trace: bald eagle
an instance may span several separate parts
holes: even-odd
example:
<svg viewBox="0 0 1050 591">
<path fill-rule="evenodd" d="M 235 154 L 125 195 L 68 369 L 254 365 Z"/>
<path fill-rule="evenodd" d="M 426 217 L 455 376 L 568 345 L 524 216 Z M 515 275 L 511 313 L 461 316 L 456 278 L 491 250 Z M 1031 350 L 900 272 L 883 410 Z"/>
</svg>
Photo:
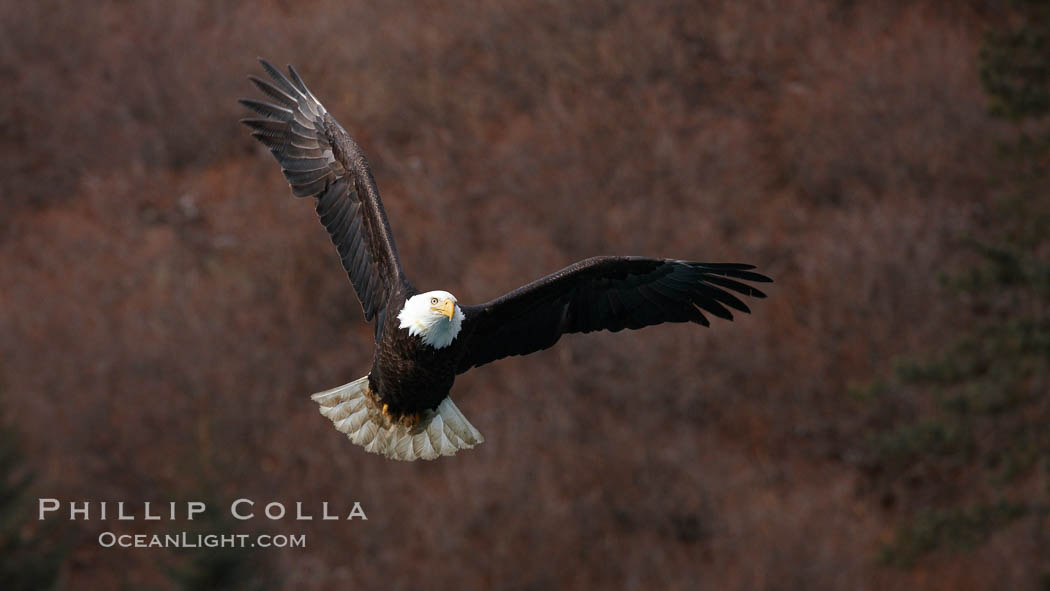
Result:
<svg viewBox="0 0 1050 591">
<path fill-rule="evenodd" d="M 295 197 L 314 197 L 319 219 L 330 235 L 363 308 L 365 319 L 374 323 L 375 351 L 370 372 L 358 380 L 311 396 L 337 429 L 368 451 L 399 460 L 432 459 L 478 445 L 485 440 L 448 396 L 457 375 L 504 357 L 529 354 L 552 347 L 563 334 L 635 329 L 667 322 L 691 322 L 709 327 L 705 312 L 731 321 L 731 309 L 749 313 L 748 307 L 732 292 L 761 299 L 766 295 L 746 282 L 771 282 L 747 264 L 698 262 L 629 256 L 588 258 L 481 305 L 462 305 L 453 294 L 442 290 L 420 292 L 410 283 L 401 266 L 392 233 L 371 170 L 359 146 L 317 100 L 291 65 L 287 77 L 265 60 L 260 61 L 271 82 L 251 75 L 250 80 L 275 103 L 243 98 L 240 102 L 260 116 L 241 120 L 277 159 Z"/>
</svg>

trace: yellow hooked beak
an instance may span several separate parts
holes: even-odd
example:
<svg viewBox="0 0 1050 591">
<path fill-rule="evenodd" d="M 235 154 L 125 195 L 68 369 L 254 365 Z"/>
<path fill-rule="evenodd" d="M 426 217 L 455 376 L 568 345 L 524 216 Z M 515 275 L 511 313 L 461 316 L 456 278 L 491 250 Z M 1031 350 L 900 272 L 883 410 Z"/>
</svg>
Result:
<svg viewBox="0 0 1050 591">
<path fill-rule="evenodd" d="M 436 306 L 431 308 L 432 310 L 440 313 L 445 316 L 450 320 L 453 318 L 455 310 L 454 311 L 455 304 L 452 299 L 446 298 L 440 306 Z"/>
</svg>

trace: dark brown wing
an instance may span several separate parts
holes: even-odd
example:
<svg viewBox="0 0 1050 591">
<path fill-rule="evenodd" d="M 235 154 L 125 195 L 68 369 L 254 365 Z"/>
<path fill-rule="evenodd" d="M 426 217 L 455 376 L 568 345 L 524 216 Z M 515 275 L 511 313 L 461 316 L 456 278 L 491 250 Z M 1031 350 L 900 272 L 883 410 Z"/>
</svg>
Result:
<svg viewBox="0 0 1050 591">
<path fill-rule="evenodd" d="M 524 355 L 551 347 L 564 334 L 608 330 L 636 329 L 666 322 L 693 322 L 707 326 L 709 322 L 702 312 L 732 320 L 731 309 L 750 313 L 747 306 L 730 292 L 763 299 L 766 294 L 740 281 L 771 282 L 769 278 L 751 271 L 752 265 L 729 263 L 707 263 L 635 257 L 596 257 L 579 262 L 482 305 L 464 307 L 465 356 L 458 367 L 458 373 L 510 355 Z"/>
<path fill-rule="evenodd" d="M 328 231 L 360 300 L 367 320 L 377 319 L 376 333 L 381 331 L 389 296 L 408 285 L 401 268 L 392 233 L 368 164 L 360 148 L 308 89 L 294 69 L 289 65 L 290 79 L 264 60 L 259 60 L 273 82 L 251 76 L 250 80 L 276 103 L 245 99 L 239 101 L 262 117 L 241 120 L 252 129 L 253 136 L 269 148 L 281 166 L 295 196 L 317 198 L 316 209 L 322 223 Z"/>
</svg>

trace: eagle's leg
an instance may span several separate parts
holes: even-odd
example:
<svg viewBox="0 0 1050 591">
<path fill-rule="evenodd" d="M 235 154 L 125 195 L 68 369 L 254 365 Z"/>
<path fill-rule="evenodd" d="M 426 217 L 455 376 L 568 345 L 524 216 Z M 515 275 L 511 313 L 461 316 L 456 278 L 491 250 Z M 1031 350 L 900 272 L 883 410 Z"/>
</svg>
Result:
<svg viewBox="0 0 1050 591">
<path fill-rule="evenodd" d="M 391 410 L 388 403 L 383 403 L 381 410 L 383 416 L 391 425 L 400 423 L 407 428 L 413 434 L 421 421 L 421 413 L 397 413 Z"/>
</svg>

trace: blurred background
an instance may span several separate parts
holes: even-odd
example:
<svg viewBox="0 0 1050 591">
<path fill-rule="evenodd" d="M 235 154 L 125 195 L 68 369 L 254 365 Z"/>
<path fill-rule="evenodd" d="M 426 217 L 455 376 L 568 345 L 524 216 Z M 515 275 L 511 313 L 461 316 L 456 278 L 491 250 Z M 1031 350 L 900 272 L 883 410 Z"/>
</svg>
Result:
<svg viewBox="0 0 1050 591">
<path fill-rule="evenodd" d="M 482 589 L 1050 589 L 1050 191 L 1047 129 L 1050 20 L 1045 1 L 508 2 L 4 2 L 0 5 L 0 386 L 0 577 L 6 589 Z M 449 289 L 465 302 L 481 302 L 589 255 L 628 254 L 753 263 L 777 281 L 750 314 L 706 329 L 681 325 L 565 338 L 552 350 L 487 366 L 459 378 L 454 399 L 488 442 L 453 459 L 403 464 L 365 453 L 332 428 L 307 395 L 356 379 L 371 367 L 372 332 L 310 203 L 294 199 L 271 157 L 238 122 L 257 56 L 293 65 L 369 156 L 407 271 L 417 287 Z M 203 532 L 308 534 L 306 549 L 223 551 L 100 548 L 98 532 L 162 533 L 187 529 L 187 522 L 36 521 L 37 500 L 209 501 Z M 241 496 L 264 502 L 363 503 L 368 522 L 227 521 L 227 506 Z"/>
</svg>

